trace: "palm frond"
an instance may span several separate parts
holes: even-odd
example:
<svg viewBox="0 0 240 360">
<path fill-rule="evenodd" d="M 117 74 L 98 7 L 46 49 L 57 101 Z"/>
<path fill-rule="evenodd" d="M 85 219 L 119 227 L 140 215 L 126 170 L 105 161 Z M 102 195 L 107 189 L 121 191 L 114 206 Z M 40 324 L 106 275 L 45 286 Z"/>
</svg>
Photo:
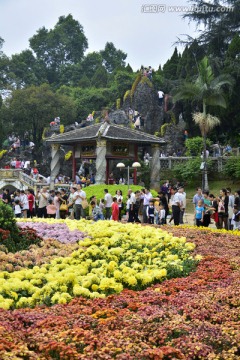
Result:
<svg viewBox="0 0 240 360">
<path fill-rule="evenodd" d="M 230 87 L 231 89 L 233 86 L 235 81 L 234 80 L 231 75 L 227 74 L 222 74 L 213 79 L 211 83 L 211 87 L 212 89 L 217 91 L 218 90 L 222 87 L 226 85 Z"/>
<path fill-rule="evenodd" d="M 200 97 L 200 90 L 198 86 L 195 85 L 197 84 L 191 83 L 184 83 L 182 86 L 173 93 L 173 101 L 175 102 L 181 100 L 188 100 L 195 99 Z"/>
<path fill-rule="evenodd" d="M 218 94 L 209 94 L 209 96 L 205 99 L 206 105 L 215 106 L 219 106 L 223 108 L 226 108 L 227 106 L 227 104 L 224 96 L 222 95 L 220 91 L 219 92 Z"/>
</svg>

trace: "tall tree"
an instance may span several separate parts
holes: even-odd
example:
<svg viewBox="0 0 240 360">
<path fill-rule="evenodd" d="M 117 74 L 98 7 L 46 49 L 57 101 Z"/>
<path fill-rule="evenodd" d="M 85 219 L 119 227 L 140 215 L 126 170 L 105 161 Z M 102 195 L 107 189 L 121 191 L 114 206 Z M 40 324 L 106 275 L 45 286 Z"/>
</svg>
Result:
<svg viewBox="0 0 240 360">
<path fill-rule="evenodd" d="M 206 137 L 208 132 L 213 128 L 220 123 L 219 119 L 207 113 L 208 106 L 218 106 L 226 108 L 227 104 L 225 99 L 226 95 L 226 85 L 229 89 L 233 87 L 234 82 L 230 75 L 224 74 L 215 77 L 207 57 L 204 57 L 198 67 L 198 76 L 196 80 L 190 83 L 188 82 L 183 83 L 176 91 L 174 98 L 175 102 L 179 100 L 191 100 L 196 101 L 200 108 L 202 106 L 202 112 L 193 112 L 193 120 L 199 125 L 203 137 L 204 149 L 204 160 L 203 185 L 203 189 L 208 190 L 207 166 L 206 163 Z"/>
<path fill-rule="evenodd" d="M 121 50 L 117 50 L 113 43 L 111 42 L 107 42 L 105 46 L 104 50 L 100 51 L 100 53 L 102 56 L 103 60 L 103 64 L 108 72 L 112 72 L 118 68 L 126 66 L 125 65 L 125 60 L 127 56 L 128 55 Z"/>
<path fill-rule="evenodd" d="M 81 63 L 83 71 L 89 79 L 91 79 L 98 67 L 99 68 L 102 64 L 103 60 L 101 54 L 98 52 L 90 52 L 92 53 L 88 53 L 83 59 Z"/>
<path fill-rule="evenodd" d="M 163 69 L 163 74 L 166 79 L 176 80 L 177 79 L 177 75 L 178 65 L 182 55 L 178 54 L 177 47 L 175 47 L 173 54 L 169 60 L 164 64 Z"/>
<path fill-rule="evenodd" d="M 3 43 L 4 45 L 4 41 L 0 36 L 0 90 L 2 90 L 7 84 L 7 71 L 9 60 L 7 56 L 3 53 L 2 49 Z"/>
<path fill-rule="evenodd" d="M 61 16 L 54 28 L 55 29 L 48 30 L 44 27 L 38 30 L 36 35 L 29 39 L 31 49 L 34 51 L 38 60 L 44 63 L 48 71 L 48 79 L 49 83 L 55 82 L 57 80 L 57 76 L 63 66 L 76 64 L 82 60 L 84 52 L 88 48 L 88 43 L 84 33 L 83 28 L 79 22 L 73 19 L 72 14 L 67 16 Z"/>
<path fill-rule="evenodd" d="M 124 93 L 130 88 L 131 88 L 135 75 L 130 73 L 126 71 L 117 71 L 114 77 L 115 82 L 119 97 L 123 97 Z"/>
<path fill-rule="evenodd" d="M 92 78 L 92 79 L 91 83 L 93 87 L 99 88 L 103 88 L 107 86 L 108 78 L 108 74 L 104 66 L 100 65 L 96 70 Z"/>
<path fill-rule="evenodd" d="M 186 17 L 193 21 L 197 22 L 197 26 L 201 26 L 200 31 L 200 35 L 198 38 L 198 42 L 206 47 L 207 53 L 216 56 L 223 57 L 228 47 L 228 45 L 235 35 L 240 29 L 240 0 L 215 0 L 210 2 L 202 0 L 190 0 L 189 2 L 193 4 L 192 9 L 194 9 L 183 16 Z M 202 12 L 198 10 L 202 8 Z M 204 28 L 201 28 L 203 24 Z"/>
<path fill-rule="evenodd" d="M 74 102 L 68 97 L 64 95 L 54 93 L 48 84 L 43 84 L 39 87 L 31 86 L 25 89 L 13 91 L 12 96 L 6 105 L 7 111 L 7 115 L 13 126 L 14 131 L 20 135 L 23 135 L 25 131 L 28 131 L 37 147 L 40 146 L 44 127 L 49 126 L 49 124 L 56 116 L 60 116 L 62 124 L 67 124 L 75 122 L 75 109 Z"/>
<path fill-rule="evenodd" d="M 190 46 L 186 46 L 178 63 L 177 73 L 178 77 L 185 79 L 191 79 L 192 77 L 197 75 L 197 63 L 204 57 L 205 53 L 204 49 L 201 45 L 200 47 L 198 43 L 195 39 L 192 44 Z"/>
<path fill-rule="evenodd" d="M 16 89 L 20 89 L 26 86 L 33 85 L 39 85 L 46 80 L 46 73 L 44 67 L 40 65 L 34 56 L 32 50 L 23 50 L 20 54 L 16 54 L 12 56 L 9 62 L 8 71 L 7 77 L 9 85 Z"/>
</svg>

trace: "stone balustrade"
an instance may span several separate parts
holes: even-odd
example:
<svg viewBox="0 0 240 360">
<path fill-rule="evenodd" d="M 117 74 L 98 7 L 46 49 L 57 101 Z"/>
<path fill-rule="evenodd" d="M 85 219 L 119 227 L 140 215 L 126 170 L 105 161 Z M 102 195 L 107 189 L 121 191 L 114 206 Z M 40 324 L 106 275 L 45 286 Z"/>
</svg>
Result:
<svg viewBox="0 0 240 360">
<path fill-rule="evenodd" d="M 168 157 L 160 157 L 160 170 L 162 171 L 167 170 L 171 170 L 177 165 L 186 163 L 188 161 L 194 157 L 176 157 L 170 156 Z M 229 158 L 230 157 L 219 156 L 221 157 L 209 157 L 209 161 L 210 159 L 212 162 L 212 169 L 217 172 L 221 172 L 223 169 L 224 164 L 226 163 Z"/>
<path fill-rule="evenodd" d="M 26 174 L 20 169 L 0 169 L 0 189 L 1 189 L 10 185 L 14 186 L 16 188 L 21 189 L 25 189 L 30 188 L 36 191 L 37 187 L 41 187 L 46 184 L 37 180 L 33 179 L 33 178 Z"/>
</svg>

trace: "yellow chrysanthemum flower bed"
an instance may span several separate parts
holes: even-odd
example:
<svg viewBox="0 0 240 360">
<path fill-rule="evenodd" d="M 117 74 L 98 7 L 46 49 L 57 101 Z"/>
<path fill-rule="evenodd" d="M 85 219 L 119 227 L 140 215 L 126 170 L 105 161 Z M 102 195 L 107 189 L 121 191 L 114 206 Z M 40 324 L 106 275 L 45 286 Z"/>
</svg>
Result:
<svg viewBox="0 0 240 360">
<path fill-rule="evenodd" d="M 49 263 L 41 266 L 9 273 L 5 271 L 0 272 L 0 308 L 8 309 L 18 307 L 33 307 L 38 304 L 45 304 L 50 305 L 58 303 L 66 303 L 76 296 L 82 296 L 91 298 L 102 297 L 113 293 L 117 293 L 126 288 L 141 290 L 152 284 L 160 282 L 167 278 L 187 275 L 196 264 L 197 259 L 192 258 L 190 252 L 194 249 L 195 245 L 186 241 L 184 237 L 175 237 L 162 229 L 134 224 L 123 224 L 112 221 L 101 221 L 94 223 L 86 220 L 76 221 L 71 220 L 33 219 L 33 221 L 60 222 L 65 222 L 71 230 L 77 229 L 88 234 L 88 237 L 79 243 L 80 247 L 69 256 L 56 258 Z"/>
</svg>

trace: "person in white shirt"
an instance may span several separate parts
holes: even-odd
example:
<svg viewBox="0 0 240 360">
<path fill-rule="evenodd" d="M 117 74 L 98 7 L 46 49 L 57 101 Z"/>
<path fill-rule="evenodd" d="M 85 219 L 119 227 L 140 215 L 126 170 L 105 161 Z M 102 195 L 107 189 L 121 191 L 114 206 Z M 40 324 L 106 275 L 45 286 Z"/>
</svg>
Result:
<svg viewBox="0 0 240 360">
<path fill-rule="evenodd" d="M 153 198 L 152 194 L 151 194 L 149 189 L 145 188 L 146 189 L 142 189 L 141 194 L 141 199 L 143 199 L 143 223 L 148 223 L 148 217 L 146 212 L 147 208 L 149 205 L 150 200 Z"/>
<path fill-rule="evenodd" d="M 105 218 L 108 220 L 110 220 L 111 216 L 111 207 L 113 200 L 112 202 L 112 197 L 110 193 L 109 194 L 108 189 L 104 189 L 105 197 L 104 195 L 105 205 Z"/>
<path fill-rule="evenodd" d="M 21 207 L 20 206 L 20 202 L 19 200 L 15 200 L 14 204 L 15 202 L 14 209 L 14 213 L 16 218 L 20 218 L 22 213 Z"/>
<path fill-rule="evenodd" d="M 128 222 L 134 222 L 135 218 L 134 220 L 134 205 L 136 201 L 135 193 L 130 189 L 128 191 L 128 206 L 129 204 L 128 213 Z"/>
<path fill-rule="evenodd" d="M 164 93 L 164 92 L 160 90 L 158 91 L 159 105 L 162 106 L 163 105 Z"/>
<path fill-rule="evenodd" d="M 20 204 L 22 208 L 22 213 L 24 218 L 27 218 L 27 212 L 29 209 L 29 204 L 27 195 L 26 195 L 24 190 L 21 190 L 20 193 Z"/>
<path fill-rule="evenodd" d="M 184 224 L 183 219 L 186 207 L 186 192 L 184 191 L 184 187 L 182 186 L 178 188 L 178 193 L 180 196 L 181 201 L 180 218 L 180 224 Z"/>
<path fill-rule="evenodd" d="M 86 199 L 86 193 L 82 190 L 82 186 L 81 184 L 77 184 L 77 189 L 74 194 L 73 196 L 74 204 L 74 211 L 76 220 L 80 220 L 81 217 L 84 217 L 85 219 L 85 212 L 83 208 L 82 207 L 82 200 L 85 199 Z"/>
</svg>

